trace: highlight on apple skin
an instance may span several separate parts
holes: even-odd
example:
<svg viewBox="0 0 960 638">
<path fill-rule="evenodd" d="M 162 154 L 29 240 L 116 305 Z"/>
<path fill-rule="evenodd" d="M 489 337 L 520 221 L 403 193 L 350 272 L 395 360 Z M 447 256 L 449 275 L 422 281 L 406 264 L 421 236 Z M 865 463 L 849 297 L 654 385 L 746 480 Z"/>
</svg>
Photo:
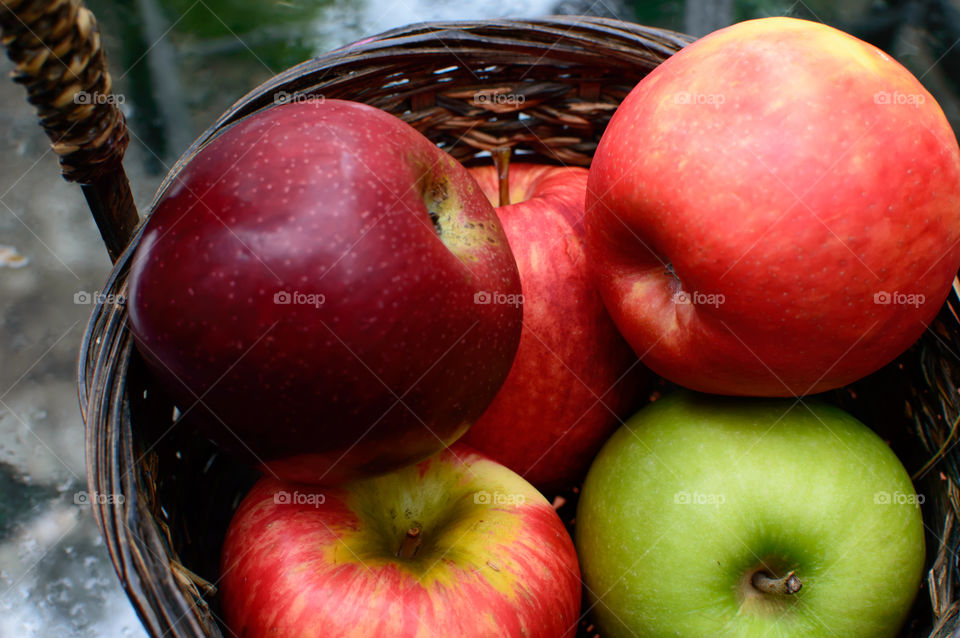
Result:
<svg viewBox="0 0 960 638">
<path fill-rule="evenodd" d="M 481 294 L 520 295 L 516 263 L 492 207 L 462 165 L 400 119 L 365 104 L 328 100 L 283 104 L 248 115 L 201 148 L 158 201 L 132 262 L 129 295 L 130 325 L 139 351 L 189 420 L 219 444 L 267 471 L 292 480 L 329 483 L 382 473 L 425 458 L 460 437 L 488 406 L 509 371 L 520 338 L 522 306 L 476 303 Z"/>
<path fill-rule="evenodd" d="M 665 61 L 643 79 L 618 108 L 600 142 L 591 166 L 587 198 L 587 252 L 601 295 L 619 329 L 651 370 L 693 390 L 732 395 L 789 396 L 817 393 L 855 381 L 891 361 L 918 338 L 943 304 L 960 265 L 960 149 L 940 106 L 913 75 L 879 49 L 826 25 L 788 18 L 769 18 L 739 23 L 698 40 Z"/>
<path fill-rule="evenodd" d="M 319 636 L 426 638 L 435 636 L 529 638 L 574 638 L 579 619 L 581 588 L 579 568 L 573 544 L 554 508 L 528 483 L 512 471 L 459 443 L 427 460 L 387 475 L 330 487 L 298 485 L 264 477 L 239 505 L 223 546 L 220 588 L 226 624 L 235 634 L 251 638 L 312 638 Z"/>
</svg>

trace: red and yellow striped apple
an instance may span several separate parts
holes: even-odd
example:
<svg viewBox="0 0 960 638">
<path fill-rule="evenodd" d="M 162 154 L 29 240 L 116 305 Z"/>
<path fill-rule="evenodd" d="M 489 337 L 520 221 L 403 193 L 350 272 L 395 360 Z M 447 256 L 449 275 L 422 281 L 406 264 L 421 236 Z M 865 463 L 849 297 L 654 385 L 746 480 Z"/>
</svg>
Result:
<svg viewBox="0 0 960 638">
<path fill-rule="evenodd" d="M 573 638 L 578 620 L 581 589 L 579 568 L 573 544 L 555 510 L 533 487 L 514 472 L 459 443 L 427 460 L 387 475 L 332 487 L 306 486 L 265 478 L 255 485 L 239 507 L 229 527 L 223 548 L 220 591 L 226 623 L 234 635 L 250 638 L 313 638 L 321 635 L 348 638 L 423 638 L 442 636 L 465 638 Z"/>
<path fill-rule="evenodd" d="M 522 309 L 518 306 L 477 304 L 480 292 L 520 295 L 519 274 L 496 214 L 465 169 L 417 131 L 392 115 L 363 104 L 329 100 L 297 102 L 265 109 L 242 119 L 199 150 L 155 207 L 131 266 L 129 302 L 131 330 L 146 361 L 188 416 L 201 423 L 216 441 L 286 479 L 333 482 L 381 473 L 424 459 L 458 438 L 486 409 L 507 375 L 520 338 Z"/>
<path fill-rule="evenodd" d="M 646 373 L 610 318 L 588 273 L 583 245 L 584 200 L 588 173 L 584 168 L 513 163 L 509 170 L 510 204 L 495 209 L 518 265 L 523 295 L 524 317 L 519 348 L 508 377 L 491 405 L 465 436 L 464 441 L 514 470 L 546 493 L 567 487 L 580 481 L 600 446 L 635 406 L 637 392 L 645 381 Z M 499 203 L 499 180 L 494 166 L 471 167 L 469 171 L 492 202 Z"/>
<path fill-rule="evenodd" d="M 621 331 L 649 368 L 677 383 L 701 391 L 738 395 L 788 396 L 822 391 L 854 381 L 886 364 L 916 340 L 942 305 L 960 263 L 960 151 L 953 131 L 935 100 L 909 72 L 877 48 L 823 24 L 787 18 L 769 18 L 741 23 L 706 36 L 674 55 L 645 77 L 618 108 L 603 136 L 593 160 L 587 194 L 587 251 L 602 297 Z"/>
</svg>

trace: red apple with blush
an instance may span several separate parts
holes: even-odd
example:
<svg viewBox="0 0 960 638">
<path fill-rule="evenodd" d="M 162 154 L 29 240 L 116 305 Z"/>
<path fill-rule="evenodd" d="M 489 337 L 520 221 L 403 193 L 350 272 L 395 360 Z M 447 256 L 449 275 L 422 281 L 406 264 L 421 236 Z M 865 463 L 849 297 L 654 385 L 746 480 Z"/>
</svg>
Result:
<svg viewBox="0 0 960 638">
<path fill-rule="evenodd" d="M 582 478 L 597 450 L 637 404 L 638 394 L 648 380 L 648 374 L 612 322 L 587 270 L 584 252 L 583 213 L 588 171 L 582 168 L 524 164 L 509 165 L 509 204 L 496 209 L 518 264 L 523 292 L 524 322 L 518 353 L 505 383 L 488 409 L 463 440 L 521 475 L 547 493 L 572 486 Z M 470 172 L 493 203 L 499 203 L 500 180 L 494 166 L 470 167 Z"/>
<path fill-rule="evenodd" d="M 243 500 L 230 524 L 222 551 L 220 589 L 225 622 L 234 635 L 249 638 L 313 638 L 319 636 L 349 636 L 353 638 L 424 638 L 436 636 L 466 638 L 574 638 L 581 604 L 580 572 L 574 546 L 559 516 L 541 494 L 514 472 L 459 443 L 420 463 L 383 476 L 331 487 L 291 484 L 266 476 Z"/>
<path fill-rule="evenodd" d="M 917 340 L 940 309 L 960 266 L 960 151 L 955 134 L 934 98 L 911 73 L 878 48 L 821 23 L 778 17 L 743 22 L 715 32 L 682 49 L 647 75 L 619 106 L 603 135 L 591 164 L 587 201 L 587 252 L 601 294 L 617 326 L 649 368 L 677 384 L 709 393 L 755 396 L 794 396 L 825 391 L 853 382 L 888 363 Z"/>
</svg>

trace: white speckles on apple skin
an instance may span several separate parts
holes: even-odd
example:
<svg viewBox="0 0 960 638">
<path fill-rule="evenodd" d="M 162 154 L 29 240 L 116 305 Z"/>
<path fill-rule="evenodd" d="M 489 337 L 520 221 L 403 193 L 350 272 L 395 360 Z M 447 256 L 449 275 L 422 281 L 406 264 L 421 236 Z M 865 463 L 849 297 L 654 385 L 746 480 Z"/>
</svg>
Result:
<svg viewBox="0 0 960 638">
<path fill-rule="evenodd" d="M 308 451 L 340 456 L 374 423 L 376 428 L 323 480 L 338 480 L 384 470 L 426 456 L 461 432 L 463 423 L 478 418 L 506 375 L 519 339 L 521 310 L 474 303 L 474 294 L 482 290 L 519 293 L 519 276 L 505 240 L 499 250 L 487 249 L 469 266 L 448 251 L 426 220 L 424 204 L 412 186 L 418 175 L 405 160 L 414 152 L 428 165 L 441 151 L 397 120 L 376 110 L 332 101 L 308 118 L 284 116 L 280 108 L 267 110 L 234 126 L 208 145 L 181 176 L 186 187 L 164 197 L 150 221 L 131 280 L 131 324 L 149 364 L 184 406 L 198 393 L 217 416 L 206 414 L 204 427 L 228 447 L 240 447 L 211 424 L 223 419 L 261 458 L 279 458 Z M 462 215 L 498 227 L 494 211 L 479 192 L 468 196 L 473 183 L 458 164 L 450 163 L 450 184 L 464 203 Z M 322 305 L 273 303 L 275 293 L 323 294 Z M 303 468 L 299 480 L 314 480 L 327 469 Z M 257 151 L 238 157 L 232 147 L 255 145 Z M 375 148 L 366 148 L 363 139 L 373 129 Z M 283 144 L 284 137 L 305 140 L 303 146 Z M 408 409 L 390 410 L 400 395 Z M 297 104 L 281 107 L 295 116 Z M 224 172 L 243 177 L 224 181 Z M 423 422 L 440 437 L 423 432 Z M 296 439 L 282 435 L 299 428 Z M 200 206 L 194 194 L 204 193 Z"/>
</svg>

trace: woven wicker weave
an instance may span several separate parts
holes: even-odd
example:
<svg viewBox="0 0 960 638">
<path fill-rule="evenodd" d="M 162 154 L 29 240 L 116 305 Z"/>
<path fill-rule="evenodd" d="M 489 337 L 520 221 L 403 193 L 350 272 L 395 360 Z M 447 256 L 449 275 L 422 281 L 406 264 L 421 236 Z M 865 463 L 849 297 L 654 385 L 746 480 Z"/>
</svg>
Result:
<svg viewBox="0 0 960 638">
<path fill-rule="evenodd" d="M 158 198 L 193 155 L 220 131 L 241 117 L 295 95 L 350 99 L 369 103 L 398 115 L 465 163 L 489 162 L 488 151 L 509 146 L 517 157 L 555 163 L 587 165 L 610 115 L 629 90 L 656 65 L 691 40 L 679 34 L 606 19 L 555 16 L 544 20 L 432 23 L 394 30 L 301 64 L 271 79 L 241 99 L 196 141 L 172 169 L 158 191 Z M 79 363 L 80 399 L 86 427 L 89 490 L 101 494 L 124 494 L 123 504 L 95 505 L 95 513 L 119 577 L 151 636 L 220 636 L 215 593 L 220 543 L 234 508 L 257 475 L 218 453 L 207 441 L 176 422 L 174 405 L 151 381 L 134 349 L 122 302 L 131 255 L 139 239 L 112 199 L 113 226 L 107 231 L 130 245 L 119 257 L 85 333 Z M 955 448 L 960 407 L 960 326 L 950 301 L 920 343 L 882 371 L 833 395 L 836 401 L 878 429 L 917 475 L 919 491 L 927 496 L 924 513 L 930 535 L 928 591 L 921 593 L 904 636 L 948 637 L 957 625 L 957 566 L 960 451 Z M 0 19 L 12 59 L 25 60 L 18 40 L 7 35 L 19 27 L 9 12 L 33 10 L 26 5 L 77 5 L 77 0 L 48 3 L 7 2 Z M 115 192 L 127 186 L 118 162 L 99 162 L 115 169 L 97 173 L 103 192 Z M 572 491 L 561 513 L 568 520 L 576 503 Z M 113 142 L 118 159 L 126 137 L 118 133 Z M 579 635 L 596 635 L 585 618 Z M 498 94 L 524 97 L 505 101 L 490 97 Z M 63 162 L 70 177 L 78 162 Z"/>
</svg>

